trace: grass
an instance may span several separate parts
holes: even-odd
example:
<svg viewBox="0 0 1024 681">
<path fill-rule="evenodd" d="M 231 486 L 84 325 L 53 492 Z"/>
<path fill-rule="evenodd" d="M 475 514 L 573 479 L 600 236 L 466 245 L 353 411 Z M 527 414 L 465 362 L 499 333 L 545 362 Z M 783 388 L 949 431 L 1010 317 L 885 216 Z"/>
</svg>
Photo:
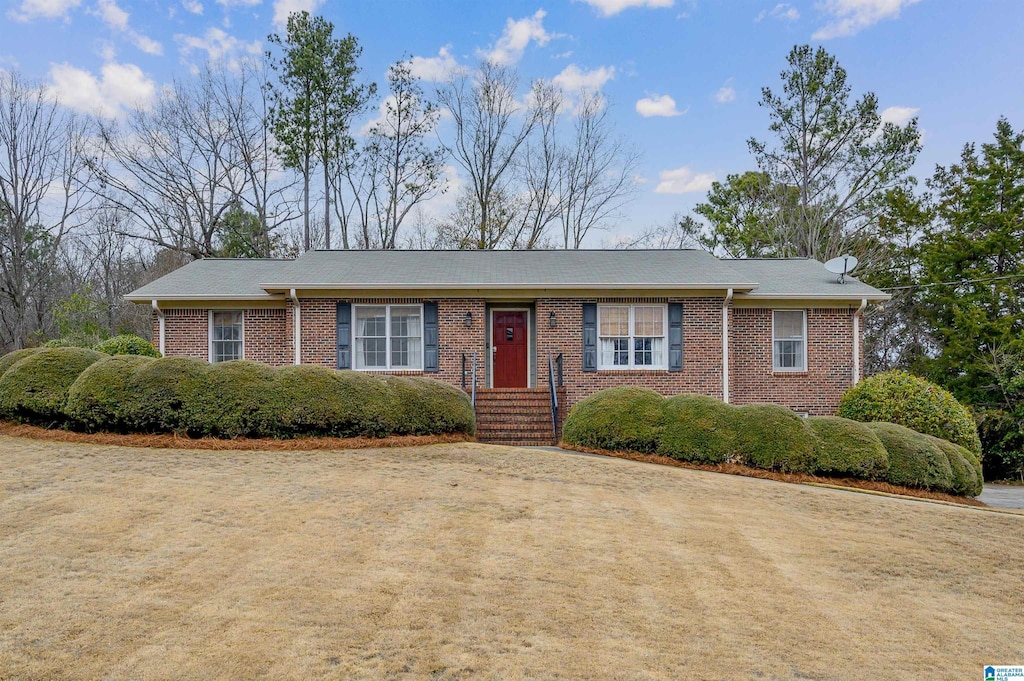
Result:
<svg viewBox="0 0 1024 681">
<path fill-rule="evenodd" d="M 1019 658 L 1024 604 L 1024 517 L 609 459 L 461 443 L 397 449 L 285 452 L 158 450 L 0 437 L 0 677 L 29 679 L 598 678 L 878 679 L 899 672 L 937 678 L 973 678 L 985 663 Z"/>
</svg>

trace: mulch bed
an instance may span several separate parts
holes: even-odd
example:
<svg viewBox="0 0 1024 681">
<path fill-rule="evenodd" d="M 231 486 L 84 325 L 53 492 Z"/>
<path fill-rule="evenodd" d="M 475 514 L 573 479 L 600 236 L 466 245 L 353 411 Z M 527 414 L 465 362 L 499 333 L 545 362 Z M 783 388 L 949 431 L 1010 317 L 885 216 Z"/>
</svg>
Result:
<svg viewBox="0 0 1024 681">
<path fill-rule="evenodd" d="M 985 503 L 973 498 L 956 496 L 944 493 L 895 485 L 884 482 L 847 478 L 823 477 L 800 473 L 787 473 L 760 469 L 732 463 L 714 464 L 702 464 L 680 461 L 669 457 L 625 451 L 613 451 L 587 448 L 567 444 L 563 442 L 558 445 L 565 449 L 661 465 L 794 483 L 813 484 L 852 488 L 978 507 L 988 507 Z"/>
<path fill-rule="evenodd" d="M 0 422 L 0 434 L 52 441 L 133 447 L 190 449 L 197 450 L 272 450 L 276 451 L 383 448 L 415 446 L 473 441 L 471 436 L 460 434 L 425 436 L 394 436 L 382 438 L 358 437 L 354 438 L 312 437 L 288 439 L 250 438 L 221 439 L 215 438 L 191 438 L 176 434 L 140 434 L 84 433 L 19 424 Z"/>
</svg>

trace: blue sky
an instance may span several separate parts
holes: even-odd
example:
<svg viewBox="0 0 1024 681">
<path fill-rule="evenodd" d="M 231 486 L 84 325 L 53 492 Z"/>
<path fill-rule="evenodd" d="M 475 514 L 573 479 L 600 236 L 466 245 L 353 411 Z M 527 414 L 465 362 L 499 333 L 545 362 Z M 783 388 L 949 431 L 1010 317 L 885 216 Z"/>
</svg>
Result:
<svg viewBox="0 0 1024 681">
<path fill-rule="evenodd" d="M 709 182 L 752 167 L 745 139 L 766 134 L 767 116 L 757 103 L 762 85 L 776 86 L 788 51 L 796 43 L 821 44 L 841 60 L 855 93 L 873 90 L 893 121 L 917 114 L 925 144 L 914 174 L 925 178 L 936 164 L 955 161 L 964 142 L 989 140 L 998 116 L 1007 116 L 1015 127 L 1024 127 L 1024 3 L 1019 0 L 817 0 L 780 3 L 769 0 L 545 0 L 494 2 L 258 0 L 179 0 L 172 2 L 113 0 L 0 0 L 0 69 L 16 69 L 29 78 L 51 83 L 74 109 L 115 117 L 133 103 L 145 103 L 162 84 L 210 56 L 235 60 L 262 51 L 266 37 L 291 8 L 316 11 L 361 40 L 365 78 L 381 82 L 388 65 L 403 56 L 415 56 L 417 72 L 428 78 L 454 63 L 470 65 L 487 55 L 519 67 L 525 88 L 532 78 L 554 78 L 567 88 L 599 84 L 609 101 L 618 131 L 632 140 L 643 152 L 637 196 L 618 230 L 622 234 L 668 220 L 675 211 L 686 211 L 703 198 Z"/>
</svg>

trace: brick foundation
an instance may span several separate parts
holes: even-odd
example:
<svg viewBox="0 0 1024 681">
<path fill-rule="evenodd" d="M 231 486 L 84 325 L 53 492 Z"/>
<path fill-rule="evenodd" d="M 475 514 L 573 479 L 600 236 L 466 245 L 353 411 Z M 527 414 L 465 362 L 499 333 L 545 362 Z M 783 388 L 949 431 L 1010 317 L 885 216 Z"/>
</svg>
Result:
<svg viewBox="0 0 1024 681">
<path fill-rule="evenodd" d="M 548 387 L 548 356 L 562 354 L 565 391 L 563 413 L 580 399 L 602 389 L 620 385 L 644 386 L 665 395 L 696 393 L 722 398 L 721 338 L 722 330 L 722 297 L 590 299 L 590 302 L 652 303 L 681 302 L 683 306 L 683 369 L 679 371 L 655 370 L 582 372 L 582 306 L 584 298 L 539 298 L 532 304 L 535 341 L 534 364 L 537 388 Z M 772 402 L 812 414 L 834 414 L 841 395 L 852 384 L 852 308 L 813 308 L 807 310 L 807 370 L 803 372 L 774 372 L 772 366 L 772 311 L 768 308 L 732 308 L 730 312 L 730 393 L 732 404 Z M 439 372 L 426 375 L 461 387 L 463 356 L 478 352 L 478 387 L 485 388 L 489 341 L 486 332 L 487 302 L 480 298 L 451 298 L 438 300 L 439 342 Z M 245 358 L 279 366 L 294 362 L 292 302 L 283 307 L 245 309 Z M 336 367 L 336 298 L 302 298 L 301 303 L 301 363 Z M 208 309 L 166 309 L 166 355 L 208 358 Z M 357 304 L 420 303 L 421 299 L 371 298 L 344 299 Z M 465 326 L 467 312 L 471 314 L 471 326 Z M 154 314 L 154 339 L 159 333 Z M 553 311 L 556 325 L 550 324 Z"/>
</svg>

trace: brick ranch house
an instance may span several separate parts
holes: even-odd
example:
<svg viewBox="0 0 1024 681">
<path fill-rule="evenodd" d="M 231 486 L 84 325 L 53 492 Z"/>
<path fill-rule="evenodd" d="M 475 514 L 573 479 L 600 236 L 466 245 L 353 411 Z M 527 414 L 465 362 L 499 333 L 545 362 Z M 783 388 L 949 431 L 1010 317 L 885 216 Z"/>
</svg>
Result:
<svg viewBox="0 0 1024 681">
<path fill-rule="evenodd" d="M 208 259 L 195 261 L 129 294 L 126 299 L 153 307 L 153 340 L 163 355 L 197 357 L 213 362 L 244 358 L 273 365 L 312 364 L 349 370 L 425 375 L 465 388 L 475 396 L 480 440 L 513 443 L 550 443 L 553 436 L 551 392 L 559 399 L 556 424 L 576 401 L 603 388 L 622 385 L 646 386 L 666 395 L 688 392 L 710 395 L 735 404 L 773 402 L 807 414 L 833 414 L 843 392 L 860 378 L 862 362 L 860 317 L 867 304 L 889 296 L 848 276 L 842 284 L 817 261 L 805 259 L 724 260 L 696 250 L 580 250 L 576 251 L 311 251 L 293 260 Z"/>
</svg>

